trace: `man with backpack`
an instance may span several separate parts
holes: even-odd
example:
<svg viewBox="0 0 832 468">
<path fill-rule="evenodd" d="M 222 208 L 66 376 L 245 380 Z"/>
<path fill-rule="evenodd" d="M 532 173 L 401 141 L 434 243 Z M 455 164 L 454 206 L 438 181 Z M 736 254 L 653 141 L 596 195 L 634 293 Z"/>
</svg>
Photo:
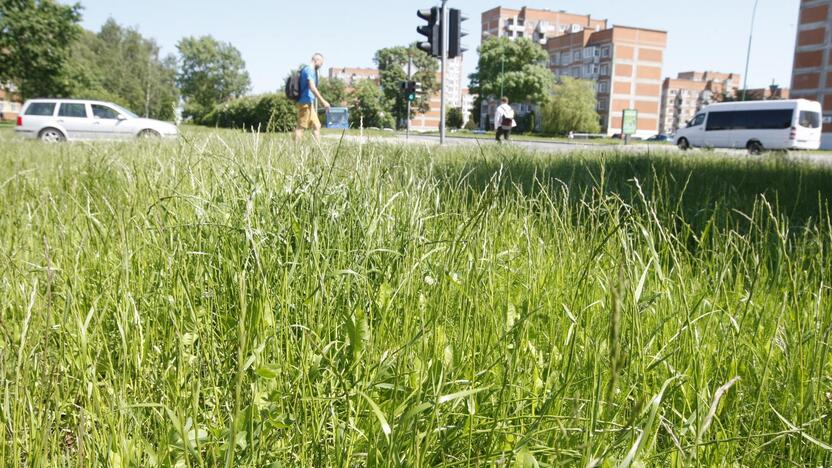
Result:
<svg viewBox="0 0 832 468">
<path fill-rule="evenodd" d="M 496 131 L 496 140 L 501 143 L 501 135 L 507 141 L 509 140 L 512 129 L 518 125 L 514 119 L 515 115 L 514 111 L 509 104 L 508 98 L 502 96 L 501 100 L 501 104 L 497 109 L 494 118 L 494 123 Z"/>
<path fill-rule="evenodd" d="M 325 109 L 330 110 L 330 103 L 324 99 L 317 88 L 318 82 L 318 73 L 324 62 L 323 54 L 315 53 L 312 58 L 310 65 L 303 66 L 300 71 L 295 73 L 287 80 L 286 91 L 287 97 L 295 100 L 298 112 L 298 121 L 295 133 L 295 141 L 300 142 L 305 130 L 312 129 L 316 141 L 320 141 L 320 132 L 321 124 L 317 112 L 317 105 L 318 101 Z"/>
</svg>

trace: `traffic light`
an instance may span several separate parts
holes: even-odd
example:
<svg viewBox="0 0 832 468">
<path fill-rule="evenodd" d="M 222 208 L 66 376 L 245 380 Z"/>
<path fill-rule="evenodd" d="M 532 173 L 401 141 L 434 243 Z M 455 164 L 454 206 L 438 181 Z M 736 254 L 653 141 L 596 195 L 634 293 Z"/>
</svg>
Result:
<svg viewBox="0 0 832 468">
<path fill-rule="evenodd" d="M 415 101 L 418 95 L 421 91 L 421 87 L 419 82 L 414 81 L 400 81 L 400 87 L 407 101 L 411 102 Z"/>
<path fill-rule="evenodd" d="M 419 91 L 419 87 L 417 82 L 413 81 L 408 81 L 405 94 L 408 101 L 411 102 L 415 101 L 417 97 Z"/>
<path fill-rule="evenodd" d="M 450 9 L 449 14 L 449 43 L 448 58 L 455 58 L 462 55 L 467 50 L 462 45 L 462 38 L 468 35 L 462 28 L 462 23 L 468 20 L 468 18 L 462 15 L 461 11 L 457 9 Z"/>
<path fill-rule="evenodd" d="M 426 41 L 420 41 L 417 46 L 421 50 L 436 58 L 441 58 L 442 54 L 442 31 L 441 27 L 442 11 L 441 7 L 433 7 L 430 9 L 417 10 L 417 16 L 428 23 L 418 27 L 417 32 L 425 37 Z"/>
</svg>

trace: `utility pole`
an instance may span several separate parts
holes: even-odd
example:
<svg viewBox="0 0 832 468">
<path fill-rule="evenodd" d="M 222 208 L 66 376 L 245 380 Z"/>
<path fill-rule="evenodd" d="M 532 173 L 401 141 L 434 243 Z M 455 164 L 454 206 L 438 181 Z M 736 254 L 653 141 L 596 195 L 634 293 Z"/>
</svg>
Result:
<svg viewBox="0 0 832 468">
<path fill-rule="evenodd" d="M 440 114 L 440 145 L 444 145 L 446 131 L 445 127 L 446 117 L 446 90 L 445 83 L 446 65 L 448 53 L 448 12 L 446 6 L 448 0 L 442 0 L 442 6 L 440 11 L 441 17 L 441 39 L 440 43 L 441 51 L 441 73 Z"/>
<path fill-rule="evenodd" d="M 405 98 L 407 100 L 406 129 L 406 141 L 409 140 L 409 135 L 411 128 L 411 102 L 407 95 Z M 408 49 L 408 60 L 407 77 L 407 81 L 410 82 L 412 78 L 412 49 Z"/>
<path fill-rule="evenodd" d="M 742 101 L 745 101 L 747 96 L 747 90 L 748 74 L 752 44 L 753 34 L 755 22 L 756 13 L 759 0 L 755 0 L 755 1 L 752 13 L 751 24 L 751 29 L 749 34 L 749 38 L 745 71 L 742 97 Z"/>
</svg>

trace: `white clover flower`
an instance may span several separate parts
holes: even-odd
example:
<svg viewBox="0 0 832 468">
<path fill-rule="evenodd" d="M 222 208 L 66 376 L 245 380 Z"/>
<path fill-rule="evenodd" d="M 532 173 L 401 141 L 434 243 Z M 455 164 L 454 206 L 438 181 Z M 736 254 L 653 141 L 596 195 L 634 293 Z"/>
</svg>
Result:
<svg viewBox="0 0 832 468">
<path fill-rule="evenodd" d="M 451 280 L 455 283 L 459 284 L 460 282 L 460 277 L 458 273 L 454 272 L 453 271 L 450 275 Z"/>
<path fill-rule="evenodd" d="M 427 285 L 432 286 L 433 286 L 436 284 L 436 280 L 432 277 L 430 275 L 426 275 L 428 276 L 425 276 L 424 281 Z"/>
</svg>

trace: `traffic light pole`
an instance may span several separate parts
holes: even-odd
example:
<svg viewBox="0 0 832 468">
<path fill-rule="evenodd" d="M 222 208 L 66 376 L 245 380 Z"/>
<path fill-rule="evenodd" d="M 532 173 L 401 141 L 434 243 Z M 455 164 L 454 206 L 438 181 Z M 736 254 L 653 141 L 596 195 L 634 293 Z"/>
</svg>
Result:
<svg viewBox="0 0 832 468">
<path fill-rule="evenodd" d="M 411 128 L 411 102 L 407 95 L 405 97 L 407 101 L 406 128 L 406 141 L 409 140 L 409 135 Z M 411 72 L 412 64 L 412 50 L 409 50 L 408 55 L 408 62 L 407 77 L 408 83 L 412 78 Z"/>
<path fill-rule="evenodd" d="M 446 94 L 445 81 L 446 65 L 448 53 L 448 20 L 449 16 L 446 6 L 448 0 L 442 0 L 442 4 L 441 13 L 442 17 L 441 24 L 441 71 L 440 116 L 440 145 L 444 145 L 445 141 L 446 125 Z"/>
</svg>

